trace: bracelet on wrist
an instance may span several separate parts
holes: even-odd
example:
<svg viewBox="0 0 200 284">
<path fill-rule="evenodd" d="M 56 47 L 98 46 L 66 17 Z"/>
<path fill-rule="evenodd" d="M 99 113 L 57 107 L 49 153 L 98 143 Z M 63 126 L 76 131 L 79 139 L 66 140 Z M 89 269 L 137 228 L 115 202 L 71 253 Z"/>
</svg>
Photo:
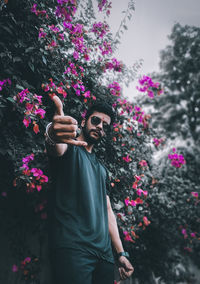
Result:
<svg viewBox="0 0 200 284">
<path fill-rule="evenodd" d="M 129 258 L 130 257 L 128 252 L 122 251 L 124 252 L 121 252 L 117 254 L 118 258 L 118 259 L 122 256 L 126 256 L 124 257 Z"/>
<path fill-rule="evenodd" d="M 55 146 L 56 144 L 56 142 L 50 137 L 48 132 L 50 127 L 51 127 L 52 123 L 53 122 L 51 122 L 47 124 L 45 134 L 46 139 L 44 140 L 51 146 Z"/>
</svg>

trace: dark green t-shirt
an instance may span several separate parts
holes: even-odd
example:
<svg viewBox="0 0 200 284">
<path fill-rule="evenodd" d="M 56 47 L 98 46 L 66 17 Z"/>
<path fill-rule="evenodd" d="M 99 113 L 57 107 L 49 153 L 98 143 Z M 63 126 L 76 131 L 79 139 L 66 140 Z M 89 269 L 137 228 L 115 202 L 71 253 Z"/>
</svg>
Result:
<svg viewBox="0 0 200 284">
<path fill-rule="evenodd" d="M 110 262 L 114 263 L 108 226 L 107 204 L 106 195 L 107 172 L 105 168 L 98 160 L 94 153 L 90 153 L 83 147 L 69 145 L 68 149 L 64 155 L 60 157 L 49 157 L 51 169 L 52 183 L 52 189 L 50 193 L 48 214 L 49 218 L 49 236 L 50 246 L 53 248 L 67 247 L 84 250 Z"/>
</svg>

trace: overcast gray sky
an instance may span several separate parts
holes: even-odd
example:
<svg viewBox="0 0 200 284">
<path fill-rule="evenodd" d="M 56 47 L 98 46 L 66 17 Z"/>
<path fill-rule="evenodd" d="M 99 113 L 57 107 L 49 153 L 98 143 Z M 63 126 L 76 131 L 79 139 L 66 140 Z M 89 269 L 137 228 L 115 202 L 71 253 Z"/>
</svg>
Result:
<svg viewBox="0 0 200 284">
<path fill-rule="evenodd" d="M 167 37 L 171 32 L 172 27 L 174 23 L 178 22 L 184 25 L 186 24 L 200 27 L 200 0 L 135 0 L 135 11 L 132 18 L 128 23 L 128 30 L 122 37 L 122 42 L 116 54 L 116 57 L 124 61 L 127 65 L 131 65 L 137 60 L 141 58 L 144 60 L 143 66 L 140 71 L 141 74 L 145 74 L 159 70 L 159 51 L 165 48 L 167 44 L 169 44 Z M 128 0 L 113 0 L 111 13 L 109 21 L 112 31 L 116 32 L 123 16 L 122 11 L 125 10 L 128 4 Z M 131 97 L 136 92 L 135 88 L 135 84 L 132 84 L 128 89 L 124 88 L 124 95 Z"/>
</svg>

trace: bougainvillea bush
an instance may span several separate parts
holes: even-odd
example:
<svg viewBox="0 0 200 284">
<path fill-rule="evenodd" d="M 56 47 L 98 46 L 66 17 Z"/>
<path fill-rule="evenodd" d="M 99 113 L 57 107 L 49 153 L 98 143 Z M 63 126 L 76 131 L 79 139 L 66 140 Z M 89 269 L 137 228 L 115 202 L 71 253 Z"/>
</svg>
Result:
<svg viewBox="0 0 200 284">
<path fill-rule="evenodd" d="M 117 45 L 106 21 L 111 11 L 111 3 L 107 1 L 100 1 L 95 4 L 90 1 L 60 0 L 35 2 L 31 0 L 25 1 L 8 0 L 1 7 L 0 29 L 1 35 L 0 72 L 0 96 L 1 142 L 0 146 L 1 166 L 1 193 L 0 200 L 2 227 L 7 235 L 15 261 L 9 271 L 19 276 L 21 281 L 41 283 L 42 260 L 42 250 L 35 254 L 33 243 L 37 242 L 41 248 L 44 243 L 48 218 L 47 211 L 47 197 L 50 181 L 48 173 L 48 162 L 44 142 L 44 134 L 46 125 L 51 120 L 55 110 L 51 98 L 54 94 L 59 96 L 63 102 L 65 114 L 73 116 L 80 122 L 85 115 L 88 107 L 95 101 L 107 101 L 116 111 L 117 117 L 110 135 L 107 140 L 102 143 L 101 150 L 95 150 L 99 158 L 103 160 L 110 172 L 110 196 L 119 226 L 121 237 L 124 243 L 124 247 L 129 250 L 136 269 L 135 276 L 142 281 L 147 281 L 156 267 L 152 262 L 152 258 L 146 259 L 146 265 L 151 265 L 152 272 L 148 269 L 144 274 L 144 266 L 145 250 L 149 249 L 148 242 L 150 234 L 148 233 L 153 221 L 152 217 L 158 209 L 153 197 L 158 186 L 158 181 L 154 175 L 153 170 L 152 158 L 153 147 L 157 147 L 164 142 L 150 126 L 151 117 L 143 111 L 142 106 L 135 101 L 130 103 L 123 95 L 122 82 L 128 78 L 132 78 L 136 68 L 127 67 L 113 55 Z M 140 83 L 146 84 L 140 92 L 147 90 L 150 97 L 162 94 L 162 89 L 158 83 L 143 78 Z M 130 18 L 134 7 L 130 0 L 125 17 Z M 103 13 L 105 19 L 101 22 L 95 17 L 95 13 Z M 180 158 L 171 166 L 184 164 L 184 158 Z M 167 279 L 165 274 L 160 269 L 158 273 Z M 181 230 L 188 230 L 185 226 Z M 174 162 L 176 157 L 171 157 Z M 162 258 L 163 264 L 166 259 Z"/>
</svg>

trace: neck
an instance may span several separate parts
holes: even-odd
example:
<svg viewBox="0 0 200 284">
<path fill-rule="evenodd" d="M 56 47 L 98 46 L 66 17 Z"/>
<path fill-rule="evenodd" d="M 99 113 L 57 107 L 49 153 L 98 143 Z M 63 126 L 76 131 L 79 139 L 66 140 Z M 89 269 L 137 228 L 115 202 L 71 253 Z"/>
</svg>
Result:
<svg viewBox="0 0 200 284">
<path fill-rule="evenodd" d="M 89 152 L 91 153 L 94 145 L 92 144 L 87 144 L 89 145 L 85 146 L 85 149 Z M 82 131 L 80 135 L 77 139 L 77 140 L 82 141 L 84 141 L 88 143 L 85 139 L 84 134 L 83 136 L 83 132 Z"/>
</svg>

